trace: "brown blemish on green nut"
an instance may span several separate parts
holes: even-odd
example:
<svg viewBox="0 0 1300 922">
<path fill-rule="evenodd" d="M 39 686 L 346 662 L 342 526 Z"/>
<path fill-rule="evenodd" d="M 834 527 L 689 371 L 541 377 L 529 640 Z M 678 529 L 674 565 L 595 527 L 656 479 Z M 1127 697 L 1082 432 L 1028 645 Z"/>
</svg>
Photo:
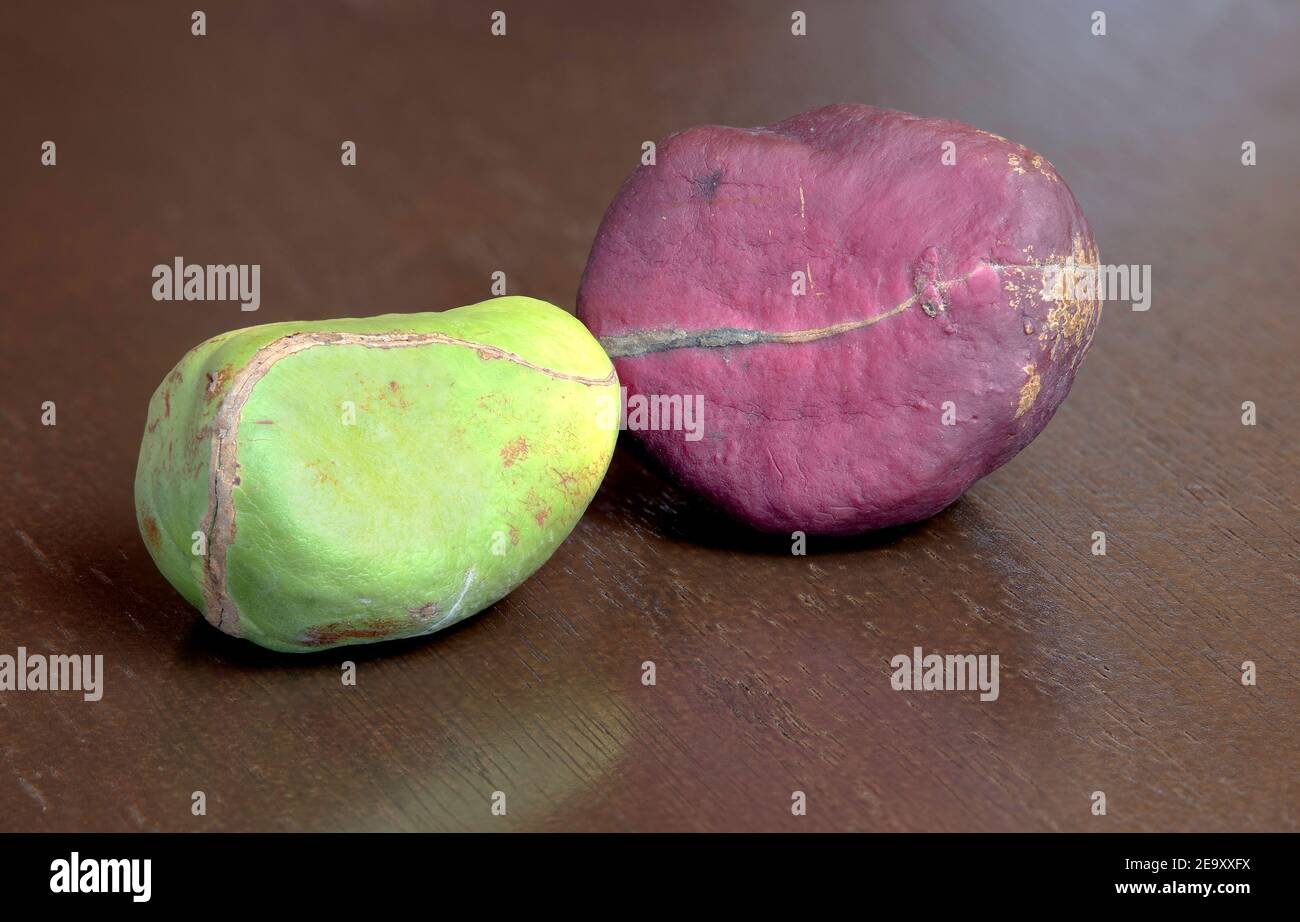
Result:
<svg viewBox="0 0 1300 922">
<path fill-rule="evenodd" d="M 304 645 L 314 647 L 331 647 L 349 641 L 377 640 L 397 635 L 404 629 L 411 626 L 410 621 L 394 618 L 378 618 L 362 622 L 336 622 L 309 629 L 301 639 Z"/>
<path fill-rule="evenodd" d="M 161 549 L 162 543 L 162 535 L 157 521 L 151 515 L 145 514 L 141 518 L 142 533 L 148 546 L 156 552 Z"/>
<path fill-rule="evenodd" d="M 230 379 L 233 373 L 231 366 L 227 365 L 214 372 L 207 373 L 207 380 L 206 395 L 208 400 L 211 400 L 224 390 Z"/>
<path fill-rule="evenodd" d="M 500 453 L 503 468 L 508 468 L 527 457 L 529 448 L 525 438 L 521 436 L 501 447 Z"/>
</svg>

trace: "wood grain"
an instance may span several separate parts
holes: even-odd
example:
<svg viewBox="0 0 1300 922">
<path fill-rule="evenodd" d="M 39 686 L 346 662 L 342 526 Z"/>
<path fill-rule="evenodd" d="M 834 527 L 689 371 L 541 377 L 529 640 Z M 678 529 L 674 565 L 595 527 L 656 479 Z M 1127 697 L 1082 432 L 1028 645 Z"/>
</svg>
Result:
<svg viewBox="0 0 1300 922">
<path fill-rule="evenodd" d="M 1296 276 L 1300 16 L 1293 4 L 1151 3 L 1112 6 L 1104 38 L 1090 34 L 1092 3 L 807 3 L 809 35 L 790 36 L 790 5 L 769 2 L 620 4 L 537 2 L 510 5 L 506 38 L 489 35 L 491 5 L 354 2 L 206 4 L 208 36 L 191 37 L 188 10 L 167 4 L 20 4 L 0 18 L 3 349 L 0 651 L 103 653 L 104 700 L 68 693 L 0 692 L 0 828 L 14 830 L 1294 830 L 1300 827 L 1297 648 L 1299 344 L 1289 282 Z M 590 511 L 552 561 L 495 609 L 433 639 L 294 659 L 230 640 L 202 622 L 155 570 L 135 529 L 131 482 L 149 394 L 185 349 L 218 332 L 250 323 L 434 309 L 485 299 L 492 271 L 506 271 L 511 289 L 570 306 L 597 222 L 646 141 L 697 123 L 761 124 L 838 100 L 865 102 L 962 120 L 1043 151 L 1067 179 L 1093 224 L 1103 262 L 1152 265 L 1152 309 L 1110 303 L 1069 401 L 1032 447 L 933 521 L 853 540 L 810 539 L 808 555 L 728 525 L 624 446 Z M 191 261 L 262 264 L 262 308 L 152 300 L 150 269 L 179 255 Z M 892 691 L 890 658 L 920 645 L 927 651 L 999 654 L 1001 697 Z M 357 141 L 358 166 L 340 166 L 340 143 Z M 58 142 L 57 167 L 39 165 L 44 139 Z M 340 685 L 342 660 L 358 663 L 357 687 Z M 791 816 L 794 790 L 808 793 L 808 816 Z M 1242 141 L 1258 144 L 1258 166 L 1241 165 Z M 494 790 L 507 792 L 507 816 L 490 815 Z M 45 400 L 57 402 L 57 426 L 40 425 Z M 1107 533 L 1107 556 L 1090 553 L 1094 530 Z M 208 815 L 191 815 L 191 792 L 202 790 Z M 1241 684 L 1245 660 L 1257 664 L 1258 686 Z M 642 662 L 656 663 L 657 685 L 641 685 Z M 1107 792 L 1107 816 L 1090 813 L 1096 790 Z M 1257 403 L 1258 425 L 1241 425 L 1246 400 Z"/>
</svg>

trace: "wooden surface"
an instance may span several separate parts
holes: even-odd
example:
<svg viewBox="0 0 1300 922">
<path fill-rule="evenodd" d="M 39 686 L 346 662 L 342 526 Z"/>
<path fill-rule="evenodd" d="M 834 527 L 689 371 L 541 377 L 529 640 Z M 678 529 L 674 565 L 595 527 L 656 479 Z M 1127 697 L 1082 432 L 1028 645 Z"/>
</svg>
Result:
<svg viewBox="0 0 1300 922">
<path fill-rule="evenodd" d="M 206 4 L 208 37 L 190 36 L 189 9 L 172 4 L 22 3 L 0 13 L 0 301 L 3 305 L 0 652 L 103 653 L 106 673 L 101 702 L 72 693 L 0 692 L 0 828 L 15 830 L 1295 830 L 1300 824 L 1297 624 L 1300 559 L 1296 275 L 1300 15 L 1295 4 L 1110 3 L 1106 37 L 1090 35 L 1092 3 L 807 3 L 809 36 L 790 36 L 790 3 L 379 3 L 357 2 Z M 760 124 L 839 100 L 956 118 L 1027 144 L 1053 160 L 1090 217 L 1104 262 L 1152 265 L 1154 297 L 1147 313 L 1111 303 L 1069 400 L 1036 443 L 935 520 L 882 535 L 810 542 L 808 556 L 727 525 L 622 448 L 588 515 L 544 569 L 495 608 L 434 639 L 295 658 L 270 654 L 211 630 L 155 570 L 135 529 L 131 483 L 149 394 L 186 348 L 246 323 L 452 307 L 487 298 L 490 273 L 505 270 L 511 289 L 570 306 L 598 219 L 646 141 L 697 123 Z M 151 268 L 174 259 L 262 264 L 262 307 L 153 301 Z M 1001 697 L 892 691 L 890 658 L 920 645 L 928 652 L 999 654 Z M 490 12 L 507 8 L 508 36 L 490 36 Z M 340 166 L 341 141 L 357 141 L 358 167 Z M 358 662 L 358 686 L 340 685 L 342 660 Z M 57 167 L 39 165 L 45 139 L 57 141 Z M 1241 166 L 1242 141 L 1258 144 L 1258 166 Z M 39 424 L 44 400 L 57 402 L 57 426 Z M 808 816 L 791 815 L 794 790 L 807 792 Z M 191 815 L 191 792 L 206 792 L 207 816 Z M 1092 791 L 1107 793 L 1107 816 L 1092 816 Z M 507 792 L 507 816 L 490 815 L 495 790 Z M 1094 530 L 1107 533 L 1107 556 L 1090 554 Z M 1246 400 L 1258 404 L 1258 426 L 1241 425 Z M 657 664 L 657 685 L 640 684 L 645 660 Z M 1258 685 L 1241 684 L 1245 660 L 1257 666 Z"/>
</svg>

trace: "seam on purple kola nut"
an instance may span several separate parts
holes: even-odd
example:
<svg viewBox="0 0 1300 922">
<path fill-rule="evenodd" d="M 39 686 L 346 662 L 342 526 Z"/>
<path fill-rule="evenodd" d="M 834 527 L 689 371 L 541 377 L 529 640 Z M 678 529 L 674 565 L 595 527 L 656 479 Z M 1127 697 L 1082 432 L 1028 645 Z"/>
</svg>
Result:
<svg viewBox="0 0 1300 922">
<path fill-rule="evenodd" d="M 924 283 L 916 293 L 887 311 L 859 321 L 849 321 L 825 327 L 787 331 L 729 328 L 719 328 L 698 330 L 664 329 L 597 337 L 610 358 L 623 358 L 678 349 L 703 348 L 717 348 L 763 344 L 794 344 L 811 342 L 860 330 L 902 313 L 919 302 L 924 312 L 931 317 L 948 308 L 942 294 L 952 287 L 968 280 L 978 271 L 987 268 L 999 273 L 1008 269 L 1059 270 L 1077 267 L 1074 263 L 1046 263 L 1004 264 L 984 262 L 962 277 Z M 1089 264 L 1078 264 L 1077 268 L 1087 268 Z"/>
</svg>

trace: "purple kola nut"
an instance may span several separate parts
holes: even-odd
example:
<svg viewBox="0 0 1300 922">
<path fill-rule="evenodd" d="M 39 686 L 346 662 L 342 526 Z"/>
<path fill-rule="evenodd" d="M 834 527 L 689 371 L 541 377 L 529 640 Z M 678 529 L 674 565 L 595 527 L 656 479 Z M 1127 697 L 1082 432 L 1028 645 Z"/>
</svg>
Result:
<svg viewBox="0 0 1300 922">
<path fill-rule="evenodd" d="M 1096 248 L 1087 222 L 1069 189 L 1044 157 L 1000 137 L 954 122 L 855 104 L 818 109 L 765 128 L 700 127 L 671 136 L 657 145 L 656 165 L 640 166 L 624 184 L 601 223 L 578 294 L 577 314 L 603 343 L 630 395 L 704 395 L 704 437 L 694 441 L 671 429 L 638 432 L 646 445 L 681 481 L 744 522 L 765 531 L 849 534 L 923 519 L 944 509 L 979 479 L 1010 460 L 1042 430 L 1065 397 L 1099 320 L 1100 304 L 1095 294 Z"/>
</svg>

